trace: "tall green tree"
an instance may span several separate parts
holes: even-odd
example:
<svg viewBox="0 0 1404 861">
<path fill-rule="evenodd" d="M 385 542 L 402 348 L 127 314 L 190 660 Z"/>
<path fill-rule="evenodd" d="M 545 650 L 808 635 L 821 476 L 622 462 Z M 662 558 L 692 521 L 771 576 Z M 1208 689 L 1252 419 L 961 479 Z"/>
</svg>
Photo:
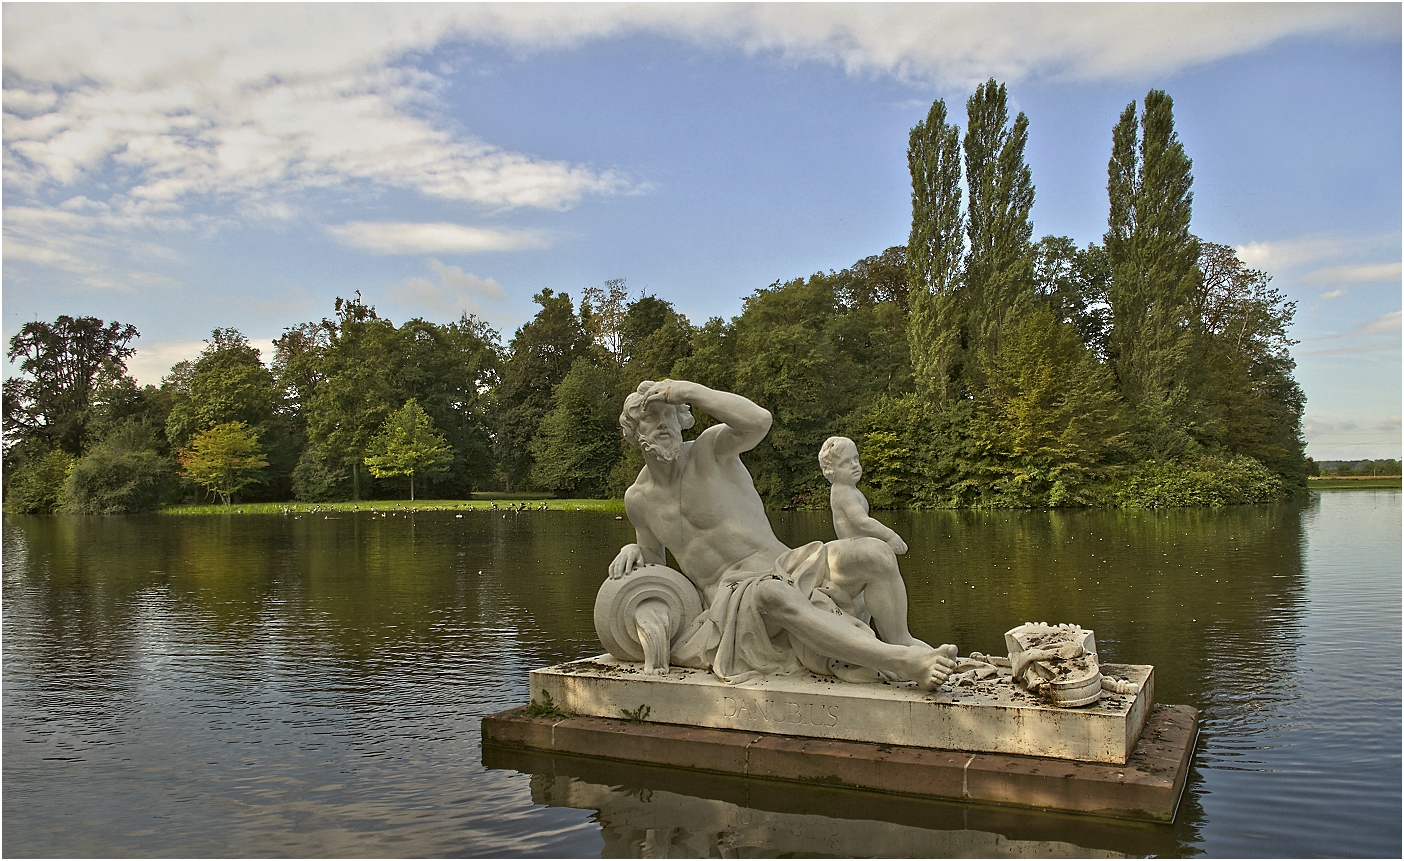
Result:
<svg viewBox="0 0 1404 861">
<path fill-rule="evenodd" d="M 976 413 L 971 430 L 982 451 L 979 501 L 1013 507 L 1054 506 L 1092 502 L 1094 486 L 1110 456 L 1124 448 L 1126 432 L 1122 402 L 1110 371 L 1082 343 L 1074 324 L 1058 320 L 1047 306 L 1040 306 L 1009 327 L 986 377 L 985 408 Z"/>
<path fill-rule="evenodd" d="M 533 463 L 531 444 L 553 404 L 553 390 L 564 378 L 578 357 L 591 357 L 593 350 L 591 340 L 567 293 L 558 294 L 547 287 L 532 298 L 541 308 L 533 319 L 519 328 L 509 345 L 509 358 L 504 362 L 496 396 L 497 417 L 495 446 L 500 468 L 508 489 L 520 488 L 529 482 Z"/>
<path fill-rule="evenodd" d="M 622 365 L 627 359 L 623 341 L 629 303 L 625 278 L 608 279 L 602 287 L 586 287 L 582 292 L 580 315 L 587 333 L 617 365 Z"/>
<path fill-rule="evenodd" d="M 500 361 L 499 334 L 478 318 L 465 314 L 458 321 L 443 326 L 416 317 L 397 328 L 394 354 L 388 357 L 395 397 L 415 400 L 432 420 L 454 452 L 454 458 L 439 482 L 448 490 L 463 497 L 493 480 L 495 472 L 487 394 L 497 384 Z"/>
<path fill-rule="evenodd" d="M 1105 249 L 1096 242 L 1080 250 L 1071 238 L 1063 236 L 1044 236 L 1034 245 L 1034 279 L 1036 300 L 1051 311 L 1055 319 L 1072 324 L 1076 329 L 1082 343 L 1100 359 L 1105 359 L 1107 348 L 1106 342 L 1110 320 L 1107 296 L 1111 278 L 1110 265 Z"/>
<path fill-rule="evenodd" d="M 415 499 L 415 479 L 416 475 L 428 478 L 445 473 L 453 459 L 453 452 L 444 437 L 437 432 L 431 419 L 415 400 L 411 399 L 399 410 L 391 414 L 368 445 L 365 464 L 376 477 L 408 476 L 411 501 Z"/>
<path fill-rule="evenodd" d="M 692 354 L 694 328 L 683 314 L 678 313 L 671 303 L 653 296 L 644 295 L 629 304 L 625 312 L 621 336 L 621 347 L 626 369 L 621 379 L 625 389 L 630 390 L 644 379 L 662 379 L 672 376 L 672 369 L 679 360 Z"/>
<path fill-rule="evenodd" d="M 129 344 L 140 334 L 134 326 L 87 317 L 63 316 L 50 323 L 36 321 L 25 324 L 10 340 L 7 355 L 9 361 L 19 360 L 19 374 L 3 382 L 3 423 L 6 449 L 25 438 L 40 441 L 43 451 L 58 448 L 76 457 L 84 453 L 90 443 L 88 425 L 95 390 L 105 380 L 116 380 L 126 373 L 125 361 L 136 352 Z"/>
<path fill-rule="evenodd" d="M 362 467 L 368 442 L 399 403 L 392 378 L 393 364 L 387 359 L 395 355 L 396 330 L 392 322 L 378 316 L 373 306 L 365 304 L 358 295 L 353 300 L 335 299 L 336 319 L 323 319 L 321 326 L 327 333 L 327 344 L 321 351 L 321 374 L 306 405 L 308 448 L 297 468 L 305 474 L 311 471 L 327 473 L 333 467 L 344 467 L 351 472 L 353 499 L 361 499 L 363 476 Z"/>
<path fill-rule="evenodd" d="M 1197 302 L 1204 331 L 1206 360 L 1215 371 L 1203 381 L 1203 397 L 1223 427 L 1223 446 L 1233 453 L 1251 456 L 1275 472 L 1291 490 L 1305 488 L 1306 462 L 1301 423 L 1306 398 L 1292 375 L 1296 365 L 1289 348 L 1295 343 L 1287 334 L 1297 306 L 1271 285 L 1269 274 L 1245 266 L 1230 246 L 1200 241 L 1200 269 L 1204 276 Z"/>
<path fill-rule="evenodd" d="M 1139 119 L 1134 101 L 1125 109 L 1113 131 L 1113 147 L 1108 166 L 1109 224 L 1104 242 L 1113 274 L 1108 296 L 1112 321 L 1107 347 L 1123 395 L 1135 412 L 1137 441 L 1144 455 L 1157 460 L 1180 455 L 1190 443 L 1212 442 L 1212 429 L 1203 425 L 1202 403 L 1196 391 L 1204 366 L 1194 297 L 1200 292 L 1199 243 L 1189 230 L 1192 211 L 1192 163 L 1175 131 L 1172 99 L 1163 91 L 1151 90 L 1146 96 Z"/>
<path fill-rule="evenodd" d="M 1028 119 L 1022 112 L 1009 124 L 1006 87 L 991 79 L 977 89 L 967 102 L 968 125 L 964 139 L 966 183 L 970 194 L 967 212 L 968 255 L 965 270 L 965 306 L 969 345 L 976 361 L 967 365 L 967 372 L 978 372 L 999 350 L 1002 332 L 1031 309 L 1034 263 L 1031 214 L 1035 194 L 1030 170 L 1023 157 L 1028 137 Z"/>
<path fill-rule="evenodd" d="M 819 447 L 842 412 L 840 386 L 851 378 L 838 365 L 838 357 L 825 332 L 837 311 L 832 281 L 821 275 L 759 290 L 744 300 L 743 313 L 734 322 L 736 345 L 735 391 L 770 409 L 774 418 L 770 433 L 745 458 L 759 492 L 769 505 L 782 506 L 807 506 L 820 492 L 822 479 L 815 459 Z"/>
<path fill-rule="evenodd" d="M 911 129 L 907 154 L 912 190 L 912 222 L 906 254 L 911 314 L 910 331 L 911 361 L 918 391 L 931 402 L 940 406 L 958 395 L 961 354 L 963 349 L 964 311 L 958 293 L 963 276 L 965 222 L 961 207 L 961 170 L 959 129 L 948 122 L 944 100 L 935 100 L 925 119 Z"/>
<path fill-rule="evenodd" d="M 859 261 L 845 271 L 846 277 L 839 288 L 839 299 L 846 306 L 852 308 L 866 307 L 885 302 L 893 304 L 905 314 L 910 313 L 909 295 L 908 246 L 893 246 L 885 250 L 882 254 L 870 256 Z"/>
<path fill-rule="evenodd" d="M 617 380 L 618 370 L 597 365 L 585 357 L 579 357 L 554 392 L 553 407 L 544 418 L 531 446 L 533 456 L 532 479 L 534 485 L 562 496 L 599 497 L 608 493 L 611 472 L 622 455 L 618 419 L 623 399 Z"/>
<path fill-rule="evenodd" d="M 251 346 L 243 334 L 232 328 L 216 328 L 206 342 L 206 346 L 191 368 L 188 379 L 167 420 L 166 433 L 175 448 L 185 448 L 196 433 L 224 423 L 240 422 L 263 431 L 279 406 L 274 376 L 262 363 L 259 350 Z"/>
</svg>

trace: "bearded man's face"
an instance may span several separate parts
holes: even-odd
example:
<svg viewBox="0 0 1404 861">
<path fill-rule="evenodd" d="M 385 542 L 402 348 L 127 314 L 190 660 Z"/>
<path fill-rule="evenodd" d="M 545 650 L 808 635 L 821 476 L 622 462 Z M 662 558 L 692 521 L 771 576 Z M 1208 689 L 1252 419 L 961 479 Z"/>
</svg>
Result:
<svg viewBox="0 0 1404 861">
<path fill-rule="evenodd" d="M 640 448 L 646 457 L 650 457 L 665 463 L 671 463 L 679 456 L 683 442 L 677 407 L 663 403 L 655 402 L 646 409 L 640 419 L 638 429 L 638 437 Z"/>
</svg>

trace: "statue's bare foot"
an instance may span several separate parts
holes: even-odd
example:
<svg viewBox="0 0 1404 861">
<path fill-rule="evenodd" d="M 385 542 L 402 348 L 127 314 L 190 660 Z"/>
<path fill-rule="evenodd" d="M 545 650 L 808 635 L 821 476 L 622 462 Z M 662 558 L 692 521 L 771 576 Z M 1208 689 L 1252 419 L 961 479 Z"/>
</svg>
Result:
<svg viewBox="0 0 1404 861">
<path fill-rule="evenodd" d="M 893 644 L 898 645 L 917 647 L 926 650 L 930 650 L 934 648 L 924 641 L 908 634 L 905 640 Z"/>
<path fill-rule="evenodd" d="M 915 646 L 909 648 L 913 651 L 913 671 L 911 678 L 921 690 L 932 691 L 939 687 L 956 668 L 957 646 L 948 644 L 934 649 Z"/>
</svg>

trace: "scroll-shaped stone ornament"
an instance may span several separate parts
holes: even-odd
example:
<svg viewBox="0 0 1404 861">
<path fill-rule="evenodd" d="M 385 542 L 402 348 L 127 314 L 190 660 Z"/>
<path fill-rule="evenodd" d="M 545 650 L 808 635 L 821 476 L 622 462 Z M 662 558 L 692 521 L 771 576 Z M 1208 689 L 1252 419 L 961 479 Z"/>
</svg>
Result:
<svg viewBox="0 0 1404 861">
<path fill-rule="evenodd" d="M 1005 633 L 1014 682 L 1027 690 L 1040 694 L 1055 706 L 1076 707 L 1092 704 L 1100 699 L 1103 689 L 1102 678 L 1093 632 L 1076 625 L 1048 625 L 1044 623 L 1026 623 Z"/>
<path fill-rule="evenodd" d="M 597 595 L 594 610 L 594 621 L 598 637 L 606 650 L 620 661 L 644 662 L 646 673 L 667 674 L 671 644 L 702 611 L 701 597 L 696 586 L 681 573 L 663 565 L 649 565 L 638 568 L 623 578 L 605 580 Z"/>
</svg>

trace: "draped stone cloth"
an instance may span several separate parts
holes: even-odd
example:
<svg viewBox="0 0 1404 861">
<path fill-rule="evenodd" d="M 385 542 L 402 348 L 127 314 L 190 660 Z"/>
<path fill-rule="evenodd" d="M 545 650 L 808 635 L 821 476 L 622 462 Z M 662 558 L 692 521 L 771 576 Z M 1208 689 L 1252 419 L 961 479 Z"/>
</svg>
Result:
<svg viewBox="0 0 1404 861">
<path fill-rule="evenodd" d="M 874 682 L 881 678 L 875 670 L 853 666 L 818 654 L 783 630 L 770 637 L 754 588 L 764 580 L 782 580 L 800 591 L 815 607 L 840 616 L 868 636 L 877 637 L 865 621 L 866 613 L 847 595 L 829 582 L 829 555 L 833 545 L 815 541 L 771 559 L 764 552 L 747 557 L 728 568 L 719 581 L 712 603 L 696 618 L 670 649 L 670 664 L 710 670 L 727 683 L 739 684 L 762 675 L 792 673 L 807 669 L 818 674 L 836 676 L 847 681 Z"/>
</svg>

